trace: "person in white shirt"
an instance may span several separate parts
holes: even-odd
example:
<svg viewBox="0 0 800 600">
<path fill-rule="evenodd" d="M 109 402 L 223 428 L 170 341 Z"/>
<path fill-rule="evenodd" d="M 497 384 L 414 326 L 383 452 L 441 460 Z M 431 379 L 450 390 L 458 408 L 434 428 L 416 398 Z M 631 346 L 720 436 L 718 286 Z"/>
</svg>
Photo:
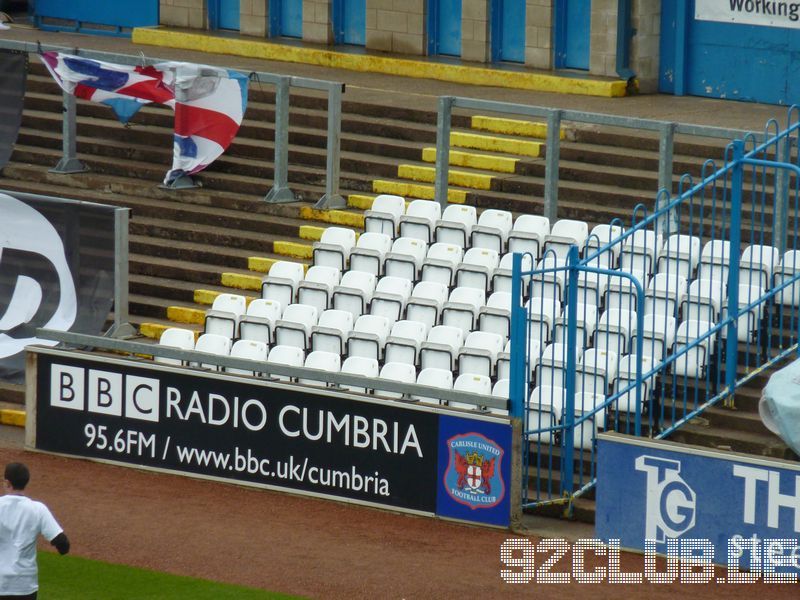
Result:
<svg viewBox="0 0 800 600">
<path fill-rule="evenodd" d="M 70 545 L 68 538 L 49 510 L 43 503 L 32 500 L 25 495 L 24 490 L 30 478 L 29 469 L 22 463 L 9 463 L 4 470 L 4 483 L 5 495 L 0 498 L 0 600 L 36 600 L 38 591 L 38 571 L 36 555 L 36 545 L 39 534 L 43 536 L 63 555 L 69 551 Z"/>
</svg>

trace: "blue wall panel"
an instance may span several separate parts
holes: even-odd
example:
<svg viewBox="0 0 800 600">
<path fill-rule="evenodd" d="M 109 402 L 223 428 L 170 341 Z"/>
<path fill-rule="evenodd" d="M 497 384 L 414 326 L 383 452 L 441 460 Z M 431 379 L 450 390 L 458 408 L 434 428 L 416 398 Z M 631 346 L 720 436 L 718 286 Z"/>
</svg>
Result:
<svg viewBox="0 0 800 600">
<path fill-rule="evenodd" d="M 563 40 L 563 49 L 564 57 L 562 67 L 585 70 L 589 70 L 590 52 L 591 6 L 591 0 L 566 0 L 563 17 L 566 23 L 562 29 L 564 35 Z"/>
<path fill-rule="evenodd" d="M 239 30 L 240 26 L 240 4 L 239 0 L 219 0 L 218 13 L 218 29 Z"/>
<path fill-rule="evenodd" d="M 493 60 L 516 62 L 525 62 L 525 40 L 526 4 L 525 0 L 494 0 L 492 19 L 497 21 L 492 23 L 493 41 Z"/>
<path fill-rule="evenodd" d="M 61 0 L 36 0 L 34 8 L 34 15 L 37 19 L 44 18 L 55 18 L 88 23 L 130 28 L 134 27 L 159 25 L 159 0 L 116 0 L 112 2 L 99 2 L 95 0 L 72 0 L 68 2 Z"/>
<path fill-rule="evenodd" d="M 334 21 L 335 43 L 364 46 L 366 42 L 366 0 L 334 0 L 333 15 Z"/>
<path fill-rule="evenodd" d="M 461 23 L 462 9 L 461 0 L 429 0 L 429 54 L 435 54 L 461 56 Z"/>
<path fill-rule="evenodd" d="M 302 1 L 298 0 L 270 0 L 269 7 L 269 23 L 270 35 L 276 37 L 282 36 L 289 37 L 302 38 Z"/>
</svg>

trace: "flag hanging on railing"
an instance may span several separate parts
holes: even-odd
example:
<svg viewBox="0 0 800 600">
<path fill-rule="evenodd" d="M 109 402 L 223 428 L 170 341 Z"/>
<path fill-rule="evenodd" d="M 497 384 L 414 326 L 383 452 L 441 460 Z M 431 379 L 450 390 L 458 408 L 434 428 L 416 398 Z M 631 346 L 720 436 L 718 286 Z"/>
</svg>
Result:
<svg viewBox="0 0 800 600">
<path fill-rule="evenodd" d="M 44 63 L 56 81 L 65 91 L 83 99 L 105 104 L 111 108 L 122 123 L 127 123 L 142 106 L 154 102 L 172 107 L 175 111 L 173 158 L 172 168 L 166 175 L 164 183 L 169 184 L 183 175 L 191 175 L 205 168 L 225 151 L 236 135 L 243 119 L 247 101 L 247 77 L 240 73 L 216 67 L 177 62 L 169 62 L 148 66 L 130 66 L 113 64 L 54 52 L 46 52 L 41 55 Z"/>
</svg>

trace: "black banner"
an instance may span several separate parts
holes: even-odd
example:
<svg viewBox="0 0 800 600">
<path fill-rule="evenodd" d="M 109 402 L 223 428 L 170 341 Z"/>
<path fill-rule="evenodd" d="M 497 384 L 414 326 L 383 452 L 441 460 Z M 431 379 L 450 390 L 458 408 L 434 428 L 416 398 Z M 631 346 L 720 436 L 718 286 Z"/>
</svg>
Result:
<svg viewBox="0 0 800 600">
<path fill-rule="evenodd" d="M 0 189 L 0 315 L 0 379 L 21 382 L 23 378 L 25 344 L 45 343 L 36 337 L 35 331 L 39 327 L 97 335 L 103 332 L 114 299 L 115 239 L 115 207 L 64 199 L 12 192 L 3 193 Z"/>
<path fill-rule="evenodd" d="M 28 53 L 0 49 L 0 171 L 9 162 L 18 135 L 21 124 L 28 64 Z"/>
<path fill-rule="evenodd" d="M 275 486 L 431 513 L 436 512 L 438 414 L 387 402 L 359 400 L 279 383 L 149 367 L 117 359 L 94 359 L 82 354 L 37 353 L 36 447 L 43 450 Z"/>
</svg>

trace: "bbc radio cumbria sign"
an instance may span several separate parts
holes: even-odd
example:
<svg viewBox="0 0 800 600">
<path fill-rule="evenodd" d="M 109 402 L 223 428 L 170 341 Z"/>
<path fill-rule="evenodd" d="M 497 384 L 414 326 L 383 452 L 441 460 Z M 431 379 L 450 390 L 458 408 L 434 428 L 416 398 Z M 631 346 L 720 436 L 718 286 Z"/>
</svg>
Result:
<svg viewBox="0 0 800 600">
<path fill-rule="evenodd" d="M 796 581 L 800 570 L 800 464 L 796 463 L 684 446 L 670 442 L 649 440 L 616 434 L 601 434 L 598 439 L 598 478 L 596 524 L 597 538 L 604 541 L 617 540 L 622 547 L 657 552 L 672 557 L 691 555 L 699 563 L 724 565 L 728 567 L 728 579 L 739 577 L 741 584 L 763 576 L 766 582 Z"/>
<path fill-rule="evenodd" d="M 34 350 L 35 373 L 28 373 L 29 380 L 35 379 L 35 396 L 27 400 L 35 405 L 35 427 L 27 440 L 40 450 L 219 478 L 487 524 L 509 526 L 512 502 L 509 491 L 511 444 L 511 423 L 484 415 L 450 415 L 421 405 L 365 398 L 318 389 L 235 376 L 43 348 Z"/>
</svg>

